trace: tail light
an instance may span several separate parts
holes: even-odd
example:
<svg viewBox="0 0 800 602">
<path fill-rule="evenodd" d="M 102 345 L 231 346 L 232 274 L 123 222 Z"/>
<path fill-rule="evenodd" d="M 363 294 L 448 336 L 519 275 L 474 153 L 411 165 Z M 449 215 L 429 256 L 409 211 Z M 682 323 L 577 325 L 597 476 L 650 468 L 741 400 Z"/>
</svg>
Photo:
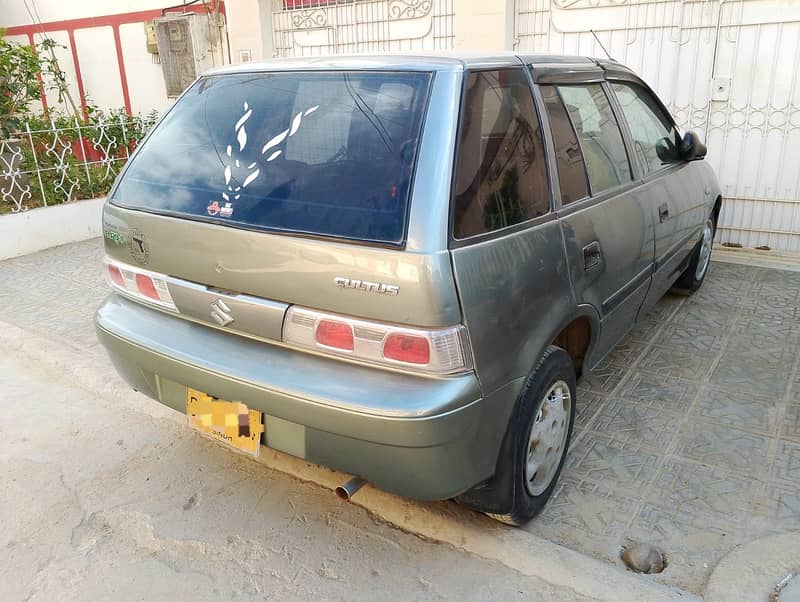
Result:
<svg viewBox="0 0 800 602">
<path fill-rule="evenodd" d="M 339 355 L 383 365 L 401 367 L 433 374 L 451 374 L 472 370 L 472 356 L 465 328 L 461 325 L 440 329 L 415 329 L 344 317 L 295 306 L 291 306 L 287 311 L 284 321 L 282 338 L 284 342 L 303 348 L 313 349 L 326 354 Z"/>
<path fill-rule="evenodd" d="M 138 292 L 145 297 L 151 300 L 160 300 L 158 293 L 151 277 L 145 274 L 137 273 L 135 279 Z"/>
<path fill-rule="evenodd" d="M 129 297 L 173 311 L 178 311 L 171 296 L 165 277 L 154 273 L 106 258 L 105 263 L 108 280 L 113 289 Z"/>
<path fill-rule="evenodd" d="M 430 362 L 430 345 L 428 339 L 423 336 L 400 333 L 391 333 L 385 339 L 383 351 L 385 358 L 409 363 L 426 365 Z"/>
<path fill-rule="evenodd" d="M 120 268 L 117 266 L 112 264 L 108 264 L 107 267 L 109 277 L 112 284 L 118 287 L 123 288 L 125 287 L 124 279 L 121 272 Z"/>
<path fill-rule="evenodd" d="M 315 336 L 316 342 L 322 345 L 351 352 L 354 348 L 353 330 L 349 323 L 330 320 L 325 319 L 319 322 L 316 327 Z"/>
</svg>

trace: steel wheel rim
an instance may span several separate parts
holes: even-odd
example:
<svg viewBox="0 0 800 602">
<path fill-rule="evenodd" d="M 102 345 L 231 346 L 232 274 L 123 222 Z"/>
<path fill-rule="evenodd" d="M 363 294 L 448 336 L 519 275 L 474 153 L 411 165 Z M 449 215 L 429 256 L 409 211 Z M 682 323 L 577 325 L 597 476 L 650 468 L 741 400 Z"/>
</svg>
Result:
<svg viewBox="0 0 800 602">
<path fill-rule="evenodd" d="M 559 380 L 552 385 L 545 394 L 532 423 L 525 458 L 525 482 L 528 492 L 534 496 L 541 495 L 551 484 L 559 467 L 566 444 L 572 408 L 572 399 L 569 387 L 565 381 Z"/>
<path fill-rule="evenodd" d="M 713 242 L 713 224 L 710 219 L 705 224 L 703 230 L 703 234 L 695 277 L 696 281 L 702 279 L 709 265 Z"/>
</svg>

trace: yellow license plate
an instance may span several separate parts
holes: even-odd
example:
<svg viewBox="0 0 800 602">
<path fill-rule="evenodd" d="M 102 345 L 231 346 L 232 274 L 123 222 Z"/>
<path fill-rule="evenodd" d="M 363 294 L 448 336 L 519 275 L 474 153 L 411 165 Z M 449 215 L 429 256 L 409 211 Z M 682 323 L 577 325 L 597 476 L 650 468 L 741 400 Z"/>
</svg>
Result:
<svg viewBox="0 0 800 602">
<path fill-rule="evenodd" d="M 261 437 L 264 430 L 262 422 L 262 413 L 256 410 L 251 410 L 244 403 L 221 400 L 188 387 L 187 392 L 187 416 L 190 427 L 239 451 L 258 457 L 259 453 Z"/>
</svg>

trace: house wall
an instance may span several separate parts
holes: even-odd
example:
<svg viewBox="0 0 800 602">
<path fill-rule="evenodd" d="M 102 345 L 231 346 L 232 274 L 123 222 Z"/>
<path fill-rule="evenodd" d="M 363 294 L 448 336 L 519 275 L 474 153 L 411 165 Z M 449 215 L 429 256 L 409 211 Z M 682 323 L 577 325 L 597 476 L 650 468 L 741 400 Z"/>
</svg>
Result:
<svg viewBox="0 0 800 602">
<path fill-rule="evenodd" d="M 611 55 L 639 73 L 668 105 L 682 130 L 696 130 L 709 146 L 708 160 L 719 176 L 724 198 L 718 231 L 719 242 L 800 252 L 800 22 L 800 2 L 793 0 L 492 0 L 363 0 L 341 3 L 318 0 L 260 0 L 271 11 L 272 31 L 263 30 L 264 40 L 271 38 L 276 56 L 301 56 L 360 51 L 457 49 L 492 50 L 606 56 L 601 43 Z"/>
<path fill-rule="evenodd" d="M 800 251 L 800 84 L 800 1 L 791 0 L 359 0 L 229 0 L 226 12 L 231 62 L 280 56 L 314 56 L 333 53 L 465 49 L 605 55 L 592 30 L 611 55 L 639 72 L 668 105 L 681 128 L 697 130 L 708 143 L 708 159 L 718 173 L 725 200 L 717 239 L 750 247 L 763 246 L 784 250 Z M 160 68 L 146 51 L 142 21 L 155 17 L 169 1 L 141 0 L 28 0 L 27 5 L 35 4 L 47 35 L 66 48 L 55 51 L 75 99 L 86 97 L 103 108 L 127 107 L 131 111 L 165 110 L 169 105 Z M 0 26 L 9 28 L 7 38 L 25 43 L 43 36 L 20 0 L 0 0 Z M 45 93 L 45 103 L 55 103 L 54 92 Z M 204 11 L 200 2 L 190 10 Z"/>
<path fill-rule="evenodd" d="M 719 177 L 724 199 L 717 240 L 749 247 L 767 246 L 773 249 L 800 251 L 800 62 L 800 2 L 783 0 L 516 0 L 513 48 L 521 51 L 605 56 L 605 52 L 589 30 L 593 30 L 610 55 L 638 72 L 669 107 L 681 130 L 696 130 L 708 144 L 708 160 Z"/>
<path fill-rule="evenodd" d="M 174 101 L 167 97 L 161 67 L 147 50 L 144 22 L 162 15 L 163 8 L 177 3 L 161 0 L 82 0 L 78 3 L 61 0 L 0 0 L 0 27 L 7 28 L 6 39 L 27 44 L 49 38 L 58 44 L 55 54 L 71 95 L 77 105 L 93 104 L 103 109 L 126 108 L 128 112 L 164 111 Z M 38 110 L 57 105 L 57 91 L 43 89 L 43 99 L 31 108 Z M 228 63 L 227 37 L 223 35 L 224 44 L 218 44 L 212 53 L 214 64 Z M 211 5 L 198 3 L 185 9 L 204 17 Z M 36 9 L 32 14 L 27 11 L 28 7 Z M 224 3 L 220 12 L 225 13 Z"/>
</svg>

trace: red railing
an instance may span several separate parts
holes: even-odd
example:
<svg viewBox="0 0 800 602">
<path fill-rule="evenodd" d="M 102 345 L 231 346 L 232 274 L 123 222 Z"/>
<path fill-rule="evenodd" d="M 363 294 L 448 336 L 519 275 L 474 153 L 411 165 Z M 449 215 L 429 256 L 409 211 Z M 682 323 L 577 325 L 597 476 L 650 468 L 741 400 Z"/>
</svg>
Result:
<svg viewBox="0 0 800 602">
<path fill-rule="evenodd" d="M 284 10 L 300 9 L 305 8 L 312 8 L 336 4 L 338 0 L 283 0 L 283 6 Z"/>
</svg>

